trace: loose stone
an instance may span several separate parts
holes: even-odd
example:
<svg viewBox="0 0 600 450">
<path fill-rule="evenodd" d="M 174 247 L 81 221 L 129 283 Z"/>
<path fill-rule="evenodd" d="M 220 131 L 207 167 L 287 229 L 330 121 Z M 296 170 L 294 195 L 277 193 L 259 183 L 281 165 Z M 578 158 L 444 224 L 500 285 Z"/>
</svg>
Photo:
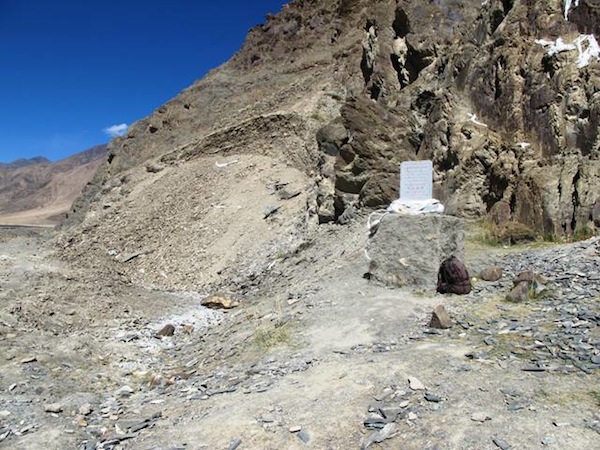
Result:
<svg viewBox="0 0 600 450">
<path fill-rule="evenodd" d="M 52 413 L 59 413 L 63 411 L 63 406 L 59 403 L 53 403 L 51 404 L 46 404 L 44 408 L 45 412 Z"/>
<path fill-rule="evenodd" d="M 85 416 L 89 415 L 93 411 L 92 407 L 89 403 L 81 406 L 78 411 L 80 415 Z"/>
<path fill-rule="evenodd" d="M 173 336 L 175 332 L 175 326 L 171 324 L 166 324 L 161 330 L 157 332 L 156 336 L 161 337 L 166 337 Z"/>
<path fill-rule="evenodd" d="M 471 419 L 472 420 L 478 422 L 482 422 L 482 423 L 488 420 L 491 420 L 491 417 L 488 416 L 487 413 L 481 412 L 476 412 L 472 414 Z"/>
<path fill-rule="evenodd" d="M 452 327 L 453 323 L 448 313 L 443 305 L 438 305 L 433 311 L 431 320 L 429 326 L 433 328 L 440 329 L 448 329 Z"/>
<path fill-rule="evenodd" d="M 415 390 L 425 390 L 425 386 L 424 385 L 420 380 L 415 377 L 409 377 L 408 380 L 410 389 Z"/>
<path fill-rule="evenodd" d="M 117 390 L 116 395 L 119 397 L 127 397 L 131 396 L 134 392 L 134 391 L 130 386 L 126 385 Z"/>
<path fill-rule="evenodd" d="M 310 436 L 306 431 L 302 430 L 296 433 L 296 435 L 300 440 L 306 444 L 310 441 Z"/>
<path fill-rule="evenodd" d="M 494 444 L 502 450 L 509 450 L 511 447 L 511 445 L 505 440 L 498 438 L 493 438 L 492 440 Z"/>
<path fill-rule="evenodd" d="M 441 402 L 442 400 L 442 398 L 438 396 L 428 392 L 426 392 L 424 396 L 425 400 L 426 400 L 430 402 Z"/>
<path fill-rule="evenodd" d="M 485 268 L 480 272 L 479 277 L 480 278 L 485 281 L 491 281 L 491 282 L 499 280 L 502 276 L 503 272 L 502 267 L 498 266 L 493 266 Z"/>
<path fill-rule="evenodd" d="M 230 442 L 229 447 L 228 445 L 228 450 L 235 450 L 241 445 L 242 441 L 240 438 L 237 438 Z"/>
</svg>

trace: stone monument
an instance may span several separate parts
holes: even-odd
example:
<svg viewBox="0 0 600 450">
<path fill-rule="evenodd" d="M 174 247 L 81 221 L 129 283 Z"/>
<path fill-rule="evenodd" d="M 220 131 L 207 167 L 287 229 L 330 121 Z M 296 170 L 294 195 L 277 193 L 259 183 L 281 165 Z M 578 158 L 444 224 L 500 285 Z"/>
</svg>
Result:
<svg viewBox="0 0 600 450">
<path fill-rule="evenodd" d="M 435 291 L 439 266 L 445 258 L 454 255 L 464 260 L 464 221 L 456 217 L 435 213 L 407 214 L 387 212 L 371 231 L 371 236 L 367 244 L 367 253 L 369 260 L 369 272 L 372 280 L 391 286 L 404 286 L 431 289 Z M 407 203 L 432 201 L 432 161 L 410 161 L 402 163 L 400 171 L 400 200 Z"/>
</svg>

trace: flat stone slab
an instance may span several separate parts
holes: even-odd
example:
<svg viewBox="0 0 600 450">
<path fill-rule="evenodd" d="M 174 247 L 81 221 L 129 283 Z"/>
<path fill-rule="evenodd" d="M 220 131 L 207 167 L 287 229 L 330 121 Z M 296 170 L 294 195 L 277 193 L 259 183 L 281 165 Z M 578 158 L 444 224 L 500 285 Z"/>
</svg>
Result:
<svg viewBox="0 0 600 450">
<path fill-rule="evenodd" d="M 430 288 L 435 289 L 437 281 L 437 274 L 441 262 L 449 256 L 454 255 L 464 261 L 464 221 L 458 217 L 438 214 L 406 215 L 390 213 L 382 218 L 375 233 L 370 239 L 367 245 L 367 251 L 369 259 L 369 272 L 372 280 L 389 286 Z"/>
</svg>

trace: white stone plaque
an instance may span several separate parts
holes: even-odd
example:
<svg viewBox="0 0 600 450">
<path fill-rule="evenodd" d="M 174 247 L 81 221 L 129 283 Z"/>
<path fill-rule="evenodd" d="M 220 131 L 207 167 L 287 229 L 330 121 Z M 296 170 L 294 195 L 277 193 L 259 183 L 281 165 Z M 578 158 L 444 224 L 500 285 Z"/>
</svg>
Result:
<svg viewBox="0 0 600 450">
<path fill-rule="evenodd" d="M 402 162 L 400 170 L 400 199 L 405 201 L 418 200 L 426 200 L 432 198 L 432 192 L 433 172 L 432 161 L 427 160 L 423 161 L 410 161 Z"/>
</svg>

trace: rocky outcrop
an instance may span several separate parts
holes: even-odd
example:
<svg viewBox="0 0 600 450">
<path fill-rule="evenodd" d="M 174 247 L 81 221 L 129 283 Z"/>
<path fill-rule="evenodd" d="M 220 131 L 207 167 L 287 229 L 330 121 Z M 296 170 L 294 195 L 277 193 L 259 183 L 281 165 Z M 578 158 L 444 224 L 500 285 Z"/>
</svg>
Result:
<svg viewBox="0 0 600 450">
<path fill-rule="evenodd" d="M 600 37 L 600 1 L 596 0 L 580 0 L 579 5 L 571 10 L 568 19 L 577 25 L 580 32 L 588 34 L 592 33 Z"/>
<path fill-rule="evenodd" d="M 584 0 L 572 7 L 566 20 L 562 2 L 451 0 L 421 1 L 296 0 L 250 32 L 242 49 L 233 58 L 131 128 L 127 135 L 112 142 L 106 167 L 81 201 L 82 208 L 101 197 L 103 186 L 113 183 L 129 170 L 152 159 L 160 159 L 161 164 L 176 165 L 211 154 L 258 154 L 275 158 L 303 171 L 317 183 L 308 209 L 321 222 L 335 221 L 354 208 L 385 206 L 398 195 L 399 163 L 410 159 L 431 159 L 434 164 L 434 194 L 443 201 L 449 213 L 467 217 L 487 217 L 499 227 L 512 226 L 532 234 L 560 236 L 594 232 L 597 226 L 600 167 L 600 64 L 595 58 L 585 67 L 577 66 L 578 51 L 565 51 L 552 54 L 535 40 L 573 42 L 580 33 L 598 33 L 598 1 Z"/>
<path fill-rule="evenodd" d="M 598 32 L 594 2 L 583 2 L 571 11 L 573 22 L 564 20 L 562 5 L 536 2 L 491 1 L 482 6 L 480 2 L 435 2 L 431 3 L 404 1 L 394 5 L 366 8 L 362 56 L 363 89 L 348 100 L 340 112 L 347 135 L 354 140 L 341 146 L 334 183 L 328 176 L 329 192 L 334 204 L 344 204 L 338 200 L 347 194 L 358 195 L 362 206 L 386 205 L 397 196 L 398 162 L 411 159 L 432 159 L 435 167 L 435 194 L 444 202 L 449 213 L 469 217 L 489 216 L 498 225 L 520 224 L 536 234 L 567 235 L 593 232 L 593 209 L 600 197 L 598 186 L 600 64 L 595 60 L 587 67 L 577 67 L 577 51 L 562 52 L 549 56 L 543 47 L 535 43 L 537 39 L 574 41 L 579 32 Z"/>
</svg>

